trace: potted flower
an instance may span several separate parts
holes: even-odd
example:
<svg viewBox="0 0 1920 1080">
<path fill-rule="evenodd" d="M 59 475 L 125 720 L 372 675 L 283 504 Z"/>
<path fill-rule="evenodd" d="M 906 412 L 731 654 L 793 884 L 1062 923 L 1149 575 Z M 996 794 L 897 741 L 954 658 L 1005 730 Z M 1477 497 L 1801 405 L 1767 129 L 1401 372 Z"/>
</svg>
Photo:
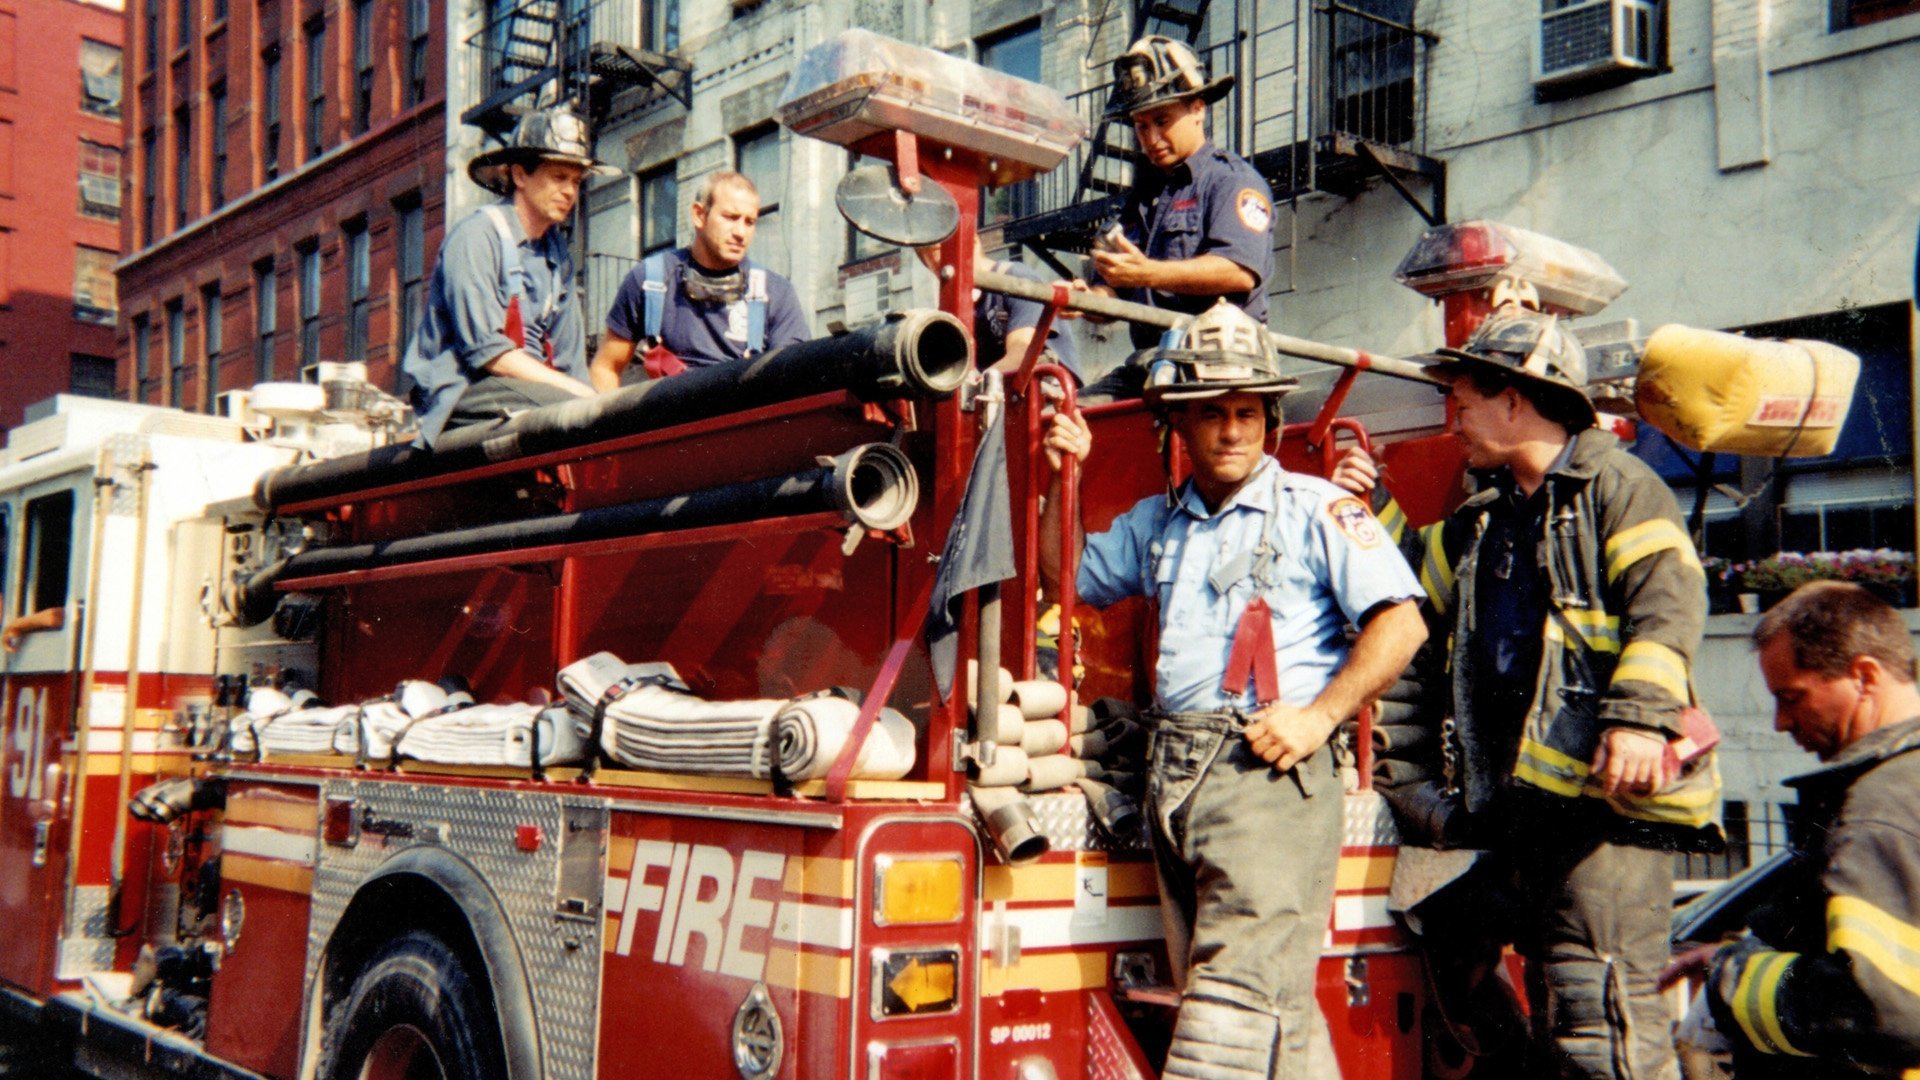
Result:
<svg viewBox="0 0 1920 1080">
<path fill-rule="evenodd" d="M 1840 580 L 1860 584 L 1897 606 L 1911 606 L 1915 574 L 1913 553 L 1882 549 L 1864 549 L 1836 552 L 1782 552 L 1747 564 L 1733 564 L 1728 572 L 1738 578 L 1741 588 L 1759 594 L 1765 608 L 1794 589 L 1815 580 Z"/>
</svg>

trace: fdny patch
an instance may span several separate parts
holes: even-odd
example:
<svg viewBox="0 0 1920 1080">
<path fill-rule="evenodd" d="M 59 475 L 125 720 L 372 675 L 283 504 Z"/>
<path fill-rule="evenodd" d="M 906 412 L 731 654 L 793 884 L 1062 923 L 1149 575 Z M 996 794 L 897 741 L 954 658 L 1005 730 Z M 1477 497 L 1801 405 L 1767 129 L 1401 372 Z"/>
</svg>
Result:
<svg viewBox="0 0 1920 1080">
<path fill-rule="evenodd" d="M 1379 544 L 1383 535 L 1376 519 L 1366 505 L 1354 498 L 1340 498 L 1327 506 L 1327 513 L 1346 536 L 1361 547 L 1371 549 Z"/>
<path fill-rule="evenodd" d="M 1242 188 L 1235 197 L 1236 210 L 1241 223 L 1254 232 L 1266 232 L 1272 224 L 1272 208 L 1266 197 L 1254 188 Z"/>
</svg>

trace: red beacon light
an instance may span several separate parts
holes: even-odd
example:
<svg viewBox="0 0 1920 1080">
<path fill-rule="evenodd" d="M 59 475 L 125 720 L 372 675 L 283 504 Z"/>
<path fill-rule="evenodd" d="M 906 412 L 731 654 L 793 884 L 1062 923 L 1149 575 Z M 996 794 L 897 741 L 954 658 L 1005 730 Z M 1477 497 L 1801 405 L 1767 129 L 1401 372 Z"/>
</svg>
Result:
<svg viewBox="0 0 1920 1080">
<path fill-rule="evenodd" d="M 1593 252 L 1535 232 L 1502 223 L 1479 219 L 1434 227 L 1422 235 L 1396 269 L 1395 279 L 1422 295 L 1446 301 L 1447 342 L 1456 348 L 1475 328 L 1489 309 L 1492 288 L 1502 280 L 1531 286 L 1544 309 L 1569 316 L 1590 315 L 1602 309 L 1624 292 L 1628 284 L 1605 260 Z"/>
</svg>

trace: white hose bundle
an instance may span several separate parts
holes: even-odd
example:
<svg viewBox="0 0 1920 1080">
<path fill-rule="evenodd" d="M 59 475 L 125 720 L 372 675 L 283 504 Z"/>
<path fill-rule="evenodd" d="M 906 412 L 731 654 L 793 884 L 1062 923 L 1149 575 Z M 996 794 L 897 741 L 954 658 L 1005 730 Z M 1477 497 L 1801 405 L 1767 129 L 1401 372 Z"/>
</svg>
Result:
<svg viewBox="0 0 1920 1080">
<path fill-rule="evenodd" d="M 235 751 L 248 754 L 257 753 L 264 757 L 280 754 L 323 754 L 332 752 L 337 729 L 344 723 L 349 723 L 358 711 L 356 706 L 298 708 L 265 716 L 248 713 L 237 719 L 232 728 L 231 744 Z"/>
<path fill-rule="evenodd" d="M 691 693 L 668 663 L 626 664 L 609 653 L 596 653 L 562 669 L 557 680 L 571 710 L 591 728 L 594 712 L 605 699 L 599 746 L 610 758 L 626 767 L 656 771 L 769 779 L 772 774 L 773 717 L 788 703 L 780 698 L 710 702 Z"/>
<path fill-rule="evenodd" d="M 825 778 L 847 744 L 861 707 L 848 699 L 829 695 L 814 695 L 790 701 L 776 716 L 777 766 L 781 775 L 792 783 Z M 855 779 L 898 779 L 908 774 L 914 766 L 916 733 L 911 722 L 893 708 L 882 708 L 858 753 L 850 776 Z"/>
<path fill-rule="evenodd" d="M 567 708 L 523 703 L 481 705 L 425 717 L 410 725 L 392 747 L 400 758 L 439 764 L 533 767 L 532 754 L 537 743 L 541 766 L 572 764 L 585 759 L 589 749 L 578 721 Z"/>
</svg>

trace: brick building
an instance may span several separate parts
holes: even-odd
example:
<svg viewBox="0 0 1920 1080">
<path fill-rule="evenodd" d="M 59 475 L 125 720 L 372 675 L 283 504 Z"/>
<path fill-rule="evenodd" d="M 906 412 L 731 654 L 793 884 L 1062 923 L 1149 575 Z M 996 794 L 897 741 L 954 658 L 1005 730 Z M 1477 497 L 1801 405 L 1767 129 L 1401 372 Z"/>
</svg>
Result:
<svg viewBox="0 0 1920 1080">
<path fill-rule="evenodd" d="M 117 7 L 62 0 L 5 0 L 0 3 L 0 368 L 0 428 L 18 424 L 24 406 L 60 392 L 111 394 L 113 384 L 115 296 L 113 270 L 120 249 L 121 71 L 122 14 Z"/>
<path fill-rule="evenodd" d="M 373 382 L 391 388 L 441 231 L 444 194 L 446 20 L 437 0 L 133 0 L 127 16 L 127 197 L 122 226 L 127 256 L 120 265 L 119 393 L 134 400 L 211 412 L 220 393 L 270 379 L 291 380 L 320 360 L 367 360 Z"/>
</svg>

